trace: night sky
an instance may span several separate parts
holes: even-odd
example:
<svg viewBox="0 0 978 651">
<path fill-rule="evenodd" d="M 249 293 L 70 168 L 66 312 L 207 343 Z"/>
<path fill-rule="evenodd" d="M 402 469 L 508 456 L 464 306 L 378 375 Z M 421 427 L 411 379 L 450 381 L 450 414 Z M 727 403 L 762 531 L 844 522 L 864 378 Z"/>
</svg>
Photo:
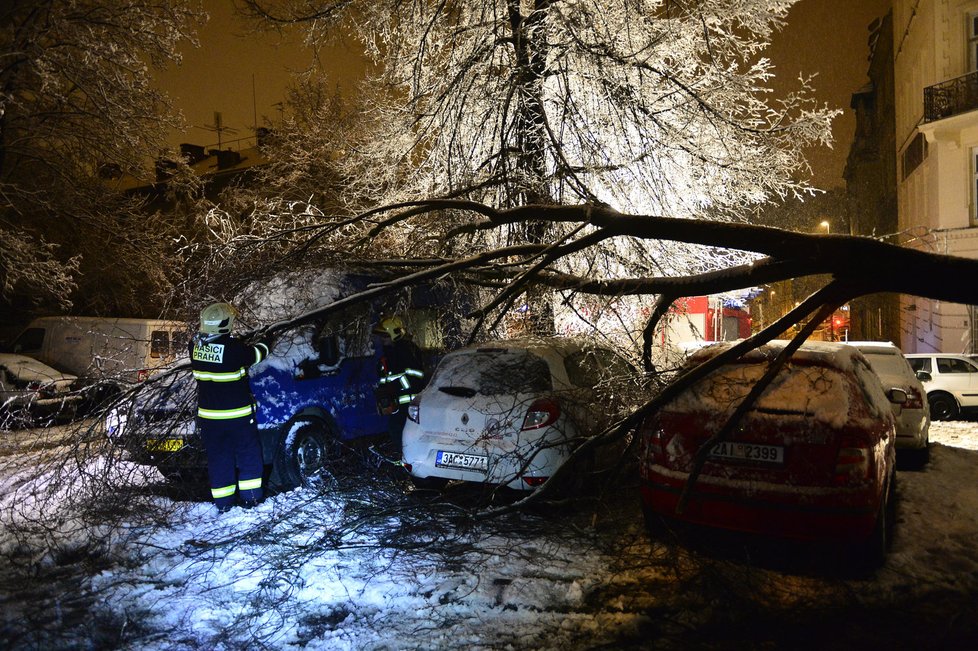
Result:
<svg viewBox="0 0 978 651">
<path fill-rule="evenodd" d="M 203 127 L 214 124 L 214 111 L 221 111 L 224 126 L 236 129 L 237 133 L 224 133 L 220 139 L 226 148 L 233 139 L 251 137 L 256 121 L 260 127 L 266 117 L 274 121 L 280 117 L 275 103 L 282 101 L 290 72 L 305 67 L 308 56 L 296 36 L 284 43 L 278 35 L 257 36 L 244 34 L 244 28 L 232 15 L 232 0 L 205 0 L 205 7 L 212 18 L 200 33 L 201 49 L 183 48 L 184 64 L 157 76 L 192 127 L 186 132 L 173 134 L 171 145 L 183 142 L 212 145 L 217 143 L 217 134 Z M 801 0 L 788 14 L 788 26 L 776 39 L 766 55 L 777 65 L 776 92 L 792 88 L 799 73 L 819 73 L 815 80 L 818 100 L 846 112 L 834 122 L 835 147 L 809 151 L 816 185 L 827 188 L 844 185 L 842 175 L 855 122 L 849 106 L 850 95 L 867 81 L 868 24 L 888 10 L 892 0 Z M 356 54 L 340 46 L 326 52 L 327 60 L 335 61 L 333 80 L 341 89 L 352 88 L 362 67 Z"/>
</svg>

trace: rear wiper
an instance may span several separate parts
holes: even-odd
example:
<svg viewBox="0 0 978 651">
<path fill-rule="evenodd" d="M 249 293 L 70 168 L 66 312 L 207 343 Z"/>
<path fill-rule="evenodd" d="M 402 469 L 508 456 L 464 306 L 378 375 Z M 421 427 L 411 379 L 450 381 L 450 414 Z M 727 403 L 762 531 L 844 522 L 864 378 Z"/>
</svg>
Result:
<svg viewBox="0 0 978 651">
<path fill-rule="evenodd" d="M 755 407 L 750 410 L 753 411 L 766 414 L 779 415 L 796 415 L 812 417 L 814 413 L 801 410 L 795 410 L 779 408 L 769 408 Z"/>
<path fill-rule="evenodd" d="M 471 388 L 454 386 L 444 386 L 442 387 L 438 387 L 438 390 L 445 393 L 453 396 L 469 398 L 474 397 L 477 393 L 477 391 Z"/>
</svg>

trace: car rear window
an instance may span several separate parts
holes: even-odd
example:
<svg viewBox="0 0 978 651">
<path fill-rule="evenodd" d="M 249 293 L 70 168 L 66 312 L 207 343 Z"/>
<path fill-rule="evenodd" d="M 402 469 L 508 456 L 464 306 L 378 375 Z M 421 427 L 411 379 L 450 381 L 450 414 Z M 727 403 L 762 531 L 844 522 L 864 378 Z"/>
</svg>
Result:
<svg viewBox="0 0 978 651">
<path fill-rule="evenodd" d="M 445 357 L 434 373 L 431 384 L 439 388 L 467 388 L 483 395 L 505 395 L 551 391 L 553 387 L 549 367 L 544 359 L 525 350 L 480 349 L 458 354 L 451 354 Z"/>
<path fill-rule="evenodd" d="M 901 353 L 882 351 L 873 351 L 861 350 L 869 362 L 871 367 L 878 375 L 902 376 L 911 375 L 914 373 Z"/>
<path fill-rule="evenodd" d="M 777 415 L 800 415 L 817 419 L 835 426 L 843 426 L 849 419 L 851 392 L 850 382 L 840 370 L 816 365 L 789 364 L 778 374 L 755 404 L 755 411 Z M 723 413 L 731 411 L 746 397 L 753 386 L 763 375 L 768 366 L 758 363 L 740 363 L 725 366 L 715 371 L 676 398 L 666 409 L 670 411 L 689 413 Z"/>
</svg>

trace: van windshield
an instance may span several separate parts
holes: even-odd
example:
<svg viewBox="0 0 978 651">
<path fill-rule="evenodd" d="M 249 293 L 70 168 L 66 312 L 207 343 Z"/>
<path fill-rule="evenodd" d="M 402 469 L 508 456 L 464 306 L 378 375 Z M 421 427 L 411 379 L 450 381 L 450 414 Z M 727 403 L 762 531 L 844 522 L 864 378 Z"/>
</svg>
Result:
<svg viewBox="0 0 978 651">
<path fill-rule="evenodd" d="M 16 353 L 27 353 L 39 351 L 42 347 L 45 332 L 45 328 L 28 328 L 17 337 L 12 346 L 12 351 Z"/>
</svg>

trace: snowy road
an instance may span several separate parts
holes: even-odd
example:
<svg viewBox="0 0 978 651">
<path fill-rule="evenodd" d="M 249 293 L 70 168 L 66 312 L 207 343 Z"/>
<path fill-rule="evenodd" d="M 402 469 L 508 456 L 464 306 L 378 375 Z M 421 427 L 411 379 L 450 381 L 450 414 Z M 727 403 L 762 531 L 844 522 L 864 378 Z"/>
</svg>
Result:
<svg viewBox="0 0 978 651">
<path fill-rule="evenodd" d="M 117 496 L 90 491 L 105 513 L 105 524 L 93 530 L 64 508 L 41 527 L 22 529 L 23 520 L 77 500 L 79 486 L 44 473 L 25 480 L 23 466 L 0 465 L 6 490 L 0 548 L 8 561 L 0 588 L 3 612 L 0 646 L 13 649 L 370 649 L 799 648 L 975 648 L 978 632 L 978 422 L 935 423 L 931 461 L 922 472 L 900 472 L 897 536 L 885 567 L 869 579 L 843 579 L 802 571 L 779 571 L 688 550 L 668 540 L 651 543 L 643 531 L 634 491 L 625 487 L 614 499 L 547 514 L 517 513 L 486 523 L 458 517 L 465 504 L 403 494 L 393 483 L 326 496 L 299 491 L 269 499 L 254 511 L 235 510 L 220 519 L 210 504 L 176 500 L 154 478 L 120 466 L 106 473 L 138 488 Z M 153 519 L 135 504 L 157 506 Z"/>
</svg>

